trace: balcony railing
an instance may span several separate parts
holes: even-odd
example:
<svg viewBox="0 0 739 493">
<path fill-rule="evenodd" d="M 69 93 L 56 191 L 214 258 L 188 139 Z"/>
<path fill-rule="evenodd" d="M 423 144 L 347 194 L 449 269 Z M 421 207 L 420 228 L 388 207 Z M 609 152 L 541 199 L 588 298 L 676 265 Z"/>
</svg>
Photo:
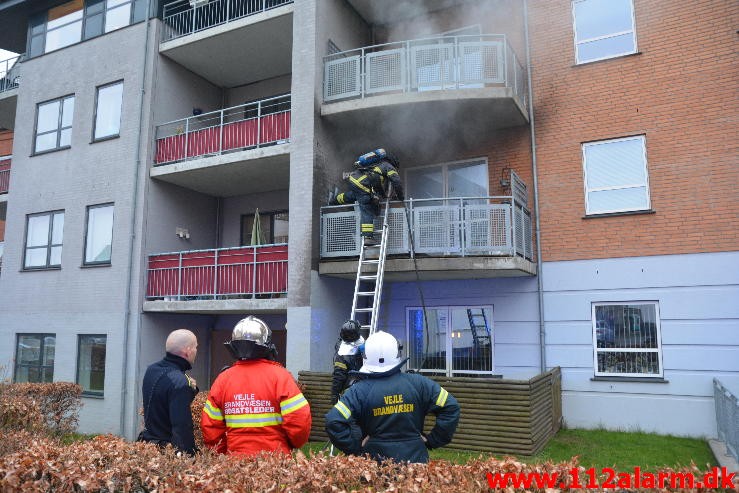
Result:
<svg viewBox="0 0 739 493">
<path fill-rule="evenodd" d="M 290 107 L 291 99 L 289 94 L 173 121 L 160 125 L 156 128 L 156 144 L 155 165 L 170 163 L 182 160 L 216 155 L 269 145 L 289 142 L 291 114 Z"/>
<path fill-rule="evenodd" d="M 0 194 L 8 193 L 9 189 L 9 183 L 11 164 L 11 159 L 8 157 L 0 157 Z"/>
<path fill-rule="evenodd" d="M 254 298 L 287 293 L 287 261 L 288 249 L 287 244 L 273 244 L 267 245 L 207 250 L 187 251 L 149 255 L 147 274 L 148 280 L 146 298 L 150 300 L 181 301 L 194 300 L 216 300 Z"/>
<path fill-rule="evenodd" d="M 19 63 L 23 55 L 18 55 L 8 59 L 0 61 L 0 93 L 14 89 L 19 86 L 20 78 L 20 65 Z"/>
<path fill-rule="evenodd" d="M 725 443 L 728 451 L 734 458 L 735 460 L 739 461 L 739 398 L 733 394 L 714 377 L 714 398 L 717 421 L 718 438 Z"/>
<path fill-rule="evenodd" d="M 475 35 L 471 36 L 444 36 L 383 44 L 332 54 L 324 58 L 324 101 L 328 102 L 343 99 L 361 98 L 394 92 L 418 92 L 430 90 L 475 88 L 490 86 L 509 86 L 521 104 L 527 108 L 527 80 L 525 68 L 518 60 L 504 35 Z"/>
<path fill-rule="evenodd" d="M 163 21 L 162 42 L 167 41 L 181 37 L 219 25 L 225 24 L 248 16 L 256 14 L 293 2 L 292 0 L 176 0 L 165 5 L 163 9 Z"/>
</svg>

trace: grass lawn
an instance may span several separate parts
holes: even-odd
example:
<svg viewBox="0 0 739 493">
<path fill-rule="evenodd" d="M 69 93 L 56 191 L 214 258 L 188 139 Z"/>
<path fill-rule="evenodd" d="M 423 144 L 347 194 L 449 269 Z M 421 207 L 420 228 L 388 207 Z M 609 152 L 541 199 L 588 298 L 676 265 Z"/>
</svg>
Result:
<svg viewBox="0 0 739 493">
<path fill-rule="evenodd" d="M 526 463 L 536 463 L 549 461 L 558 462 L 568 461 L 574 456 L 579 456 L 579 463 L 586 468 L 593 467 L 599 468 L 611 467 L 618 471 L 628 471 L 638 466 L 643 470 L 656 470 L 663 466 L 676 467 L 687 465 L 692 461 L 701 469 L 707 469 L 717 465 L 706 440 L 659 435 L 637 432 L 619 432 L 598 430 L 562 429 L 539 454 L 532 456 L 514 456 L 519 460 Z M 491 455 L 500 458 L 511 454 L 491 454 L 442 448 L 431 452 L 431 459 L 442 459 L 457 463 L 463 463 L 472 458 Z M 306 453 L 318 452 L 324 447 L 325 443 L 312 442 L 302 449 Z"/>
</svg>

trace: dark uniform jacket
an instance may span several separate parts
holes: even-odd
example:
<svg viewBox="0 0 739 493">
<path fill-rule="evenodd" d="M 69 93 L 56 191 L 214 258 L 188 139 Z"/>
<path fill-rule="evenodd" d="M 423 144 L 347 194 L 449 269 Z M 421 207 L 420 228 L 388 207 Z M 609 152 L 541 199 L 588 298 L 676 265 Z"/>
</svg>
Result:
<svg viewBox="0 0 739 493">
<path fill-rule="evenodd" d="M 428 449 L 440 447 L 450 442 L 458 424 L 460 409 L 456 399 L 435 382 L 421 375 L 400 372 L 400 366 L 387 372 L 375 374 L 359 374 L 363 377 L 345 392 L 337 403 L 326 415 L 326 430 L 333 444 L 344 453 L 358 455 L 367 453 L 377 460 L 392 459 L 397 461 L 428 462 Z M 422 436 L 425 417 L 430 412 L 436 415 L 436 424 L 423 442 Z M 362 439 L 368 436 L 368 440 L 363 448 Z"/>
<path fill-rule="evenodd" d="M 387 197 L 387 181 L 391 182 L 393 186 L 393 192 L 400 201 L 404 199 L 402 183 L 396 168 L 388 160 L 383 160 L 369 166 L 352 172 L 349 177 L 349 182 L 355 187 L 367 193 L 373 193 L 383 197 Z"/>
<path fill-rule="evenodd" d="M 192 416 L 190 406 L 199 389 L 184 372 L 191 369 L 190 363 L 182 357 L 167 353 L 164 359 L 150 365 L 147 369 L 143 381 L 143 399 L 145 428 L 140 435 L 140 440 L 156 443 L 162 446 L 169 444 L 182 451 L 193 455 L 195 451 Z"/>
<path fill-rule="evenodd" d="M 363 359 L 361 352 L 357 351 L 352 355 L 340 355 L 337 353 L 334 358 L 333 374 L 331 392 L 331 403 L 334 404 L 338 401 L 339 395 L 355 381 L 357 377 L 354 375 L 349 376 L 349 372 L 355 372 L 359 370 L 363 363 Z"/>
</svg>

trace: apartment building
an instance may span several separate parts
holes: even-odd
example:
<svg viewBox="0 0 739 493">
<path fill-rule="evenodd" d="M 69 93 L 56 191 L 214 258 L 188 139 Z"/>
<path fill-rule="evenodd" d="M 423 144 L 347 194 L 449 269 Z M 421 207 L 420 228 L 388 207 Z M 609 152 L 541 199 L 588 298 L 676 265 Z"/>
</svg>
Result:
<svg viewBox="0 0 739 493">
<path fill-rule="evenodd" d="M 16 381 L 77 381 L 85 388 L 81 429 L 135 436 L 139 425 L 140 379 L 146 366 L 161 356 L 166 335 L 175 328 L 189 328 L 199 336 L 200 354 L 192 374 L 205 389 L 229 360 L 223 345 L 237 319 L 253 313 L 269 322 L 283 363 L 291 370 L 329 371 L 339 326 L 349 316 L 359 251 L 359 216 L 354 207 L 325 205 L 358 154 L 382 146 L 399 159 L 408 200 L 389 209 L 390 235 L 379 325 L 404 341 L 410 368 L 436 376 L 529 377 L 553 366 L 562 366 L 564 418 L 570 426 L 630 428 L 699 436 L 715 435 L 712 378 L 731 384 L 739 380 L 739 264 L 736 205 L 735 61 L 730 48 L 739 11 L 729 2 L 694 2 L 678 5 L 642 0 L 560 0 L 553 2 L 418 0 L 391 3 L 366 0 L 220 0 L 212 1 L 74 0 L 70 2 L 0 2 L 0 47 L 25 55 L 7 65 L 0 95 L 0 122 L 14 133 L 7 203 L 3 269 L 0 275 L 0 361 Z M 676 41 L 701 39 L 675 53 Z"/>
</svg>

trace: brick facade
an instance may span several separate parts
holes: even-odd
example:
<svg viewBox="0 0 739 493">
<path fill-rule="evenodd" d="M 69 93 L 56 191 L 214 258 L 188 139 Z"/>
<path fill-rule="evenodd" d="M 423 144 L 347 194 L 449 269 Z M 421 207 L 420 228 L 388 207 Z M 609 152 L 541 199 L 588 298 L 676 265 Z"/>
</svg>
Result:
<svg viewBox="0 0 739 493">
<path fill-rule="evenodd" d="M 638 54 L 575 66 L 571 1 L 529 2 L 531 57 L 540 197 L 542 256 L 547 261 L 726 251 L 739 249 L 739 217 L 736 213 L 737 189 L 737 116 L 739 109 L 736 86 L 739 70 L 734 51 L 739 4 L 726 0 L 683 2 L 634 1 Z M 581 142 L 645 134 L 652 214 L 583 219 L 585 212 Z"/>
</svg>

